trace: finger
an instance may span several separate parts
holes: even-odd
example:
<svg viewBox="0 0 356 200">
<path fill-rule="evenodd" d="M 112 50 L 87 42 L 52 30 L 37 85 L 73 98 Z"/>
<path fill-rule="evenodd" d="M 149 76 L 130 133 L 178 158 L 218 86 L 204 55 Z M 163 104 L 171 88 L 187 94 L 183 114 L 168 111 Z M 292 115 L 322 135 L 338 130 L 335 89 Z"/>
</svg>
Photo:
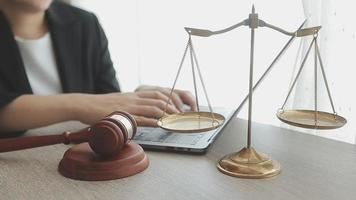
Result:
<svg viewBox="0 0 356 200">
<path fill-rule="evenodd" d="M 140 105 L 133 105 L 135 106 L 130 106 L 127 108 L 128 112 L 134 115 L 157 119 L 163 116 L 164 115 L 164 111 L 163 110 L 159 108 L 154 106 Z"/>
<path fill-rule="evenodd" d="M 140 98 L 142 99 L 138 99 L 137 102 L 138 105 L 143 105 L 154 106 L 159 108 L 164 111 L 166 111 L 168 114 L 172 114 L 180 112 L 175 108 L 176 107 L 170 104 L 166 104 L 168 103 L 163 101 L 163 100 L 156 99 Z"/>
<path fill-rule="evenodd" d="M 183 112 L 183 102 L 177 93 L 173 92 L 172 95 L 172 100 L 175 105 L 178 109 L 179 110 L 182 112 Z"/>
<path fill-rule="evenodd" d="M 180 112 L 183 112 L 183 102 L 179 96 L 176 92 L 173 92 L 172 95 L 172 99 L 171 99 L 173 103 Z M 171 95 L 171 91 L 168 89 L 163 89 L 159 91 L 163 92 L 162 93 L 169 97 Z"/>
<path fill-rule="evenodd" d="M 187 91 L 179 90 L 174 91 L 178 94 L 183 102 L 184 103 L 190 106 L 192 111 L 197 111 L 197 103 L 194 96 L 191 92 Z"/>
<path fill-rule="evenodd" d="M 135 119 L 139 127 L 140 126 L 145 126 L 156 127 L 159 125 L 157 124 L 158 120 L 150 118 L 145 118 L 147 117 L 133 115 L 133 116 Z"/>
<path fill-rule="evenodd" d="M 153 91 L 158 89 L 159 87 L 158 86 L 146 85 L 139 85 L 141 86 L 137 87 L 135 91 L 146 91 L 150 90 Z"/>
<path fill-rule="evenodd" d="M 138 93 L 137 91 L 137 96 L 142 98 L 159 99 L 164 101 L 167 102 L 169 98 L 161 92 L 159 91 L 139 91 Z"/>
<path fill-rule="evenodd" d="M 172 101 L 169 101 L 169 95 L 167 95 L 161 91 L 155 90 L 157 91 L 141 91 L 137 93 L 137 96 L 143 98 L 157 99 L 162 100 L 167 104 L 167 101 L 170 106 L 175 106 L 178 111 L 181 112 L 182 110 L 177 107 L 176 106 Z"/>
<path fill-rule="evenodd" d="M 134 106 L 130 107 L 131 106 L 123 108 L 117 109 L 119 110 L 123 110 L 127 112 L 132 115 L 135 119 L 139 127 L 140 126 L 149 126 L 156 127 L 159 125 L 157 124 L 158 120 L 157 119 L 150 117 L 146 117 L 148 111 L 145 108 L 145 106 Z M 160 111 L 156 111 L 156 115 L 160 113 L 161 113 L 160 116 L 162 116 L 163 112 L 158 109 Z M 141 115 L 142 113 L 146 116 L 143 116 Z M 153 110 L 155 110 L 154 108 Z"/>
</svg>

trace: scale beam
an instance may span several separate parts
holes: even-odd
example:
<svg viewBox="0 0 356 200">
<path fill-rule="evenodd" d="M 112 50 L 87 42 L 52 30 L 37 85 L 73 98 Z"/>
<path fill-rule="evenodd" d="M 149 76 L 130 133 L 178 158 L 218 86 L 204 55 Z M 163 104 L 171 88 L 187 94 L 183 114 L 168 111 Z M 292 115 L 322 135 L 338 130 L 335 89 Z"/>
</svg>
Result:
<svg viewBox="0 0 356 200">
<path fill-rule="evenodd" d="M 301 29 L 299 29 L 293 32 L 288 31 L 274 25 L 268 23 L 263 20 L 259 19 L 257 14 L 254 14 L 252 18 L 251 14 L 253 13 L 251 13 L 249 18 L 246 19 L 238 23 L 227 28 L 215 31 L 213 31 L 206 29 L 201 29 L 195 28 L 185 27 L 185 29 L 189 35 L 197 36 L 202 37 L 209 37 L 213 35 L 221 34 L 232 31 L 233 30 L 242 26 L 247 26 L 256 28 L 261 27 L 266 27 L 284 34 L 290 36 L 303 37 L 305 36 L 317 34 L 321 28 L 321 26 L 312 27 Z"/>
<path fill-rule="evenodd" d="M 320 26 L 306 28 L 302 29 L 298 29 L 298 30 L 294 32 L 290 32 L 273 25 L 259 19 L 258 22 L 258 27 L 266 27 L 274 30 L 289 36 L 304 37 L 310 35 L 312 35 L 317 34 L 322 27 Z M 233 30 L 239 27 L 244 26 L 250 26 L 250 19 L 246 19 L 239 23 L 224 29 L 216 31 L 212 31 L 207 29 L 202 29 L 186 27 L 185 28 L 189 35 L 204 37 L 211 37 L 209 36 L 225 33 Z"/>
</svg>

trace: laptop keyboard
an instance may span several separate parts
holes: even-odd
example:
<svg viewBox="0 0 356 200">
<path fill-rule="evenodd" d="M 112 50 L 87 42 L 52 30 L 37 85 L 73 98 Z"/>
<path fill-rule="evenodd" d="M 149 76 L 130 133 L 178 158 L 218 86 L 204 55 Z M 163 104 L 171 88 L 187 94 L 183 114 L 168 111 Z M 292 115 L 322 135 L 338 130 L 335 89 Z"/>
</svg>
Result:
<svg viewBox="0 0 356 200">
<path fill-rule="evenodd" d="M 190 145 L 195 145 L 203 136 L 204 135 L 200 133 L 188 134 L 178 134 L 167 131 L 161 130 L 163 129 L 148 127 L 139 127 L 136 135 L 133 140 L 144 141 L 156 142 L 167 143 L 174 143 Z"/>
</svg>

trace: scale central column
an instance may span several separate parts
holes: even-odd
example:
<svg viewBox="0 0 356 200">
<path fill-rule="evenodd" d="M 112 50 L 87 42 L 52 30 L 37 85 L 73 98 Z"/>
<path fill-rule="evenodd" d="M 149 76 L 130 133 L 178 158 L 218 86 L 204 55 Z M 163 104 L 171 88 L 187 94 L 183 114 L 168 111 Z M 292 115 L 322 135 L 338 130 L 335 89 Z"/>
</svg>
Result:
<svg viewBox="0 0 356 200">
<path fill-rule="evenodd" d="M 251 144 L 251 130 L 252 114 L 252 110 L 253 90 L 253 75 L 254 55 L 254 45 L 255 29 L 258 28 L 258 14 L 255 13 L 255 9 L 253 5 L 252 12 L 249 16 L 249 26 L 251 30 L 251 35 L 250 54 L 250 61 L 249 88 L 249 95 L 248 114 L 248 126 L 247 135 L 248 133 L 247 142 L 247 148 L 250 148 Z"/>
<path fill-rule="evenodd" d="M 254 5 L 252 8 L 252 12 L 249 16 L 248 20 L 248 24 L 251 30 L 250 62 L 249 85 L 249 92 L 248 99 L 249 97 L 248 114 L 247 141 L 247 147 L 242 148 L 239 152 L 236 152 L 225 156 L 219 161 L 217 166 L 220 171 L 225 174 L 232 176 L 243 178 L 265 178 L 274 176 L 279 174 L 281 170 L 280 165 L 278 162 L 272 160 L 267 156 L 261 153 L 259 153 L 251 146 L 252 120 L 252 112 L 253 80 L 254 51 L 254 45 L 255 29 L 258 28 L 259 24 L 258 14 L 255 11 Z"/>
</svg>

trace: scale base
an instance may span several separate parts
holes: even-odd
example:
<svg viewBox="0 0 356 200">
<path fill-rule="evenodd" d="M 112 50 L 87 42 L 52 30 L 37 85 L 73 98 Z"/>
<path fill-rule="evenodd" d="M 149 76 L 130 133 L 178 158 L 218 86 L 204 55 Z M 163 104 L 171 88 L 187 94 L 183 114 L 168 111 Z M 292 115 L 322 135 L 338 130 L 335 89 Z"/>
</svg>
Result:
<svg viewBox="0 0 356 200">
<path fill-rule="evenodd" d="M 223 173 L 232 176 L 241 178 L 254 179 L 259 179 L 272 177 L 277 175 L 281 173 L 281 168 L 280 164 L 276 161 L 270 159 L 270 158 L 263 154 L 258 153 L 254 148 L 250 147 L 250 148 L 245 147 L 238 152 L 237 152 L 224 156 L 218 163 L 217 168 Z"/>
<path fill-rule="evenodd" d="M 122 178 L 134 175 L 144 170 L 148 167 L 149 163 L 148 159 L 142 148 L 137 144 L 131 141 L 131 142 L 125 145 L 118 155 L 112 157 L 104 158 L 100 157 L 91 150 L 88 143 L 83 143 L 72 147 L 66 151 L 59 165 L 58 170 L 62 175 L 68 178 L 80 180 L 93 181 L 110 180 Z"/>
</svg>

